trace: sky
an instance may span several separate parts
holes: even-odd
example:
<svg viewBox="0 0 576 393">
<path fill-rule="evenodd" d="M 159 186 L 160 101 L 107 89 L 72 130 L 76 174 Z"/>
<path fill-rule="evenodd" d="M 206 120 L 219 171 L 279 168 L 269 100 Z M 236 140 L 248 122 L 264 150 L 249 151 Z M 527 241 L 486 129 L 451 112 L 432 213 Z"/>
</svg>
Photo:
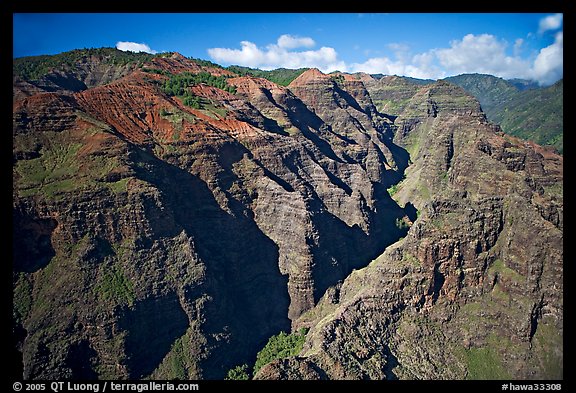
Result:
<svg viewBox="0 0 576 393">
<path fill-rule="evenodd" d="M 44 14 L 21 13 L 13 15 L 13 57 L 58 53 L 79 48 L 116 47 L 121 50 L 142 51 L 151 53 L 178 52 L 185 56 L 204 59 L 226 66 L 234 64 L 263 69 L 315 67 L 324 72 L 336 71 L 408 76 L 425 79 L 437 79 L 464 73 L 479 73 L 490 74 L 507 79 L 518 78 L 535 80 L 542 85 L 552 84 L 563 77 L 563 14 L 513 13 L 420 14 L 383 13 L 371 14 L 339 13 L 211 14 L 207 13 L 177 14 L 130 14 L 58 13 Z"/>
</svg>

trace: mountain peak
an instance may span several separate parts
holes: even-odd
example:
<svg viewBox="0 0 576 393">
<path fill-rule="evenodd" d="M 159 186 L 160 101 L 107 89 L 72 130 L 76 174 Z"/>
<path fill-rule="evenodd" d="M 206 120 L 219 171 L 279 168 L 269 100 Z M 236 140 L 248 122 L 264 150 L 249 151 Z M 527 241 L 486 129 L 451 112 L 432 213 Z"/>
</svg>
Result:
<svg viewBox="0 0 576 393">
<path fill-rule="evenodd" d="M 331 79 L 329 75 L 325 74 L 316 68 L 311 68 L 305 71 L 290 83 L 289 87 L 302 86 L 315 81 L 326 80 Z"/>
<path fill-rule="evenodd" d="M 188 58 L 184 56 L 181 53 L 177 52 L 173 52 L 170 58 L 177 60 L 185 60 Z"/>
<path fill-rule="evenodd" d="M 376 81 L 376 78 L 369 74 L 364 72 L 359 72 L 355 74 L 354 74 L 357 78 L 359 80 L 365 83 L 371 83 Z"/>
</svg>

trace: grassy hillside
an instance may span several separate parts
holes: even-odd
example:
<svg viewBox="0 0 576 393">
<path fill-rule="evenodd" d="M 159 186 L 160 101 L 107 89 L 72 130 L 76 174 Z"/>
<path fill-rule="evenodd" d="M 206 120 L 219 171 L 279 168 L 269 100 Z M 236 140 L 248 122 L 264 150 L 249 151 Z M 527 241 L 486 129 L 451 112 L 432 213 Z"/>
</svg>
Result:
<svg viewBox="0 0 576 393">
<path fill-rule="evenodd" d="M 249 75 L 266 79 L 283 86 L 287 86 L 295 79 L 301 74 L 309 68 L 291 69 L 281 68 L 273 70 L 268 71 L 233 65 L 228 67 L 227 69 L 239 75 L 244 76 Z"/>
<path fill-rule="evenodd" d="M 46 55 L 17 58 L 13 60 L 13 73 L 26 80 L 36 80 L 47 74 L 55 69 L 67 68 L 73 67 L 79 61 L 93 56 L 99 58 L 105 63 L 121 66 L 129 63 L 136 62 L 141 65 L 155 56 L 147 53 L 138 53 L 123 51 L 113 48 L 94 48 L 90 49 L 78 49 L 54 55 Z"/>
<path fill-rule="evenodd" d="M 523 91 L 516 95 L 509 101 L 505 103 L 500 110 L 494 113 L 493 120 L 501 125 L 502 129 L 509 134 L 537 142 L 542 145 L 553 145 L 561 154 L 563 150 L 563 79 L 554 85 L 544 88 Z"/>
<path fill-rule="evenodd" d="M 531 140 L 539 144 L 554 146 L 562 155 L 563 151 L 563 79 L 551 86 L 535 88 L 531 85 L 524 84 L 522 89 L 518 89 L 518 82 L 507 81 L 490 75 L 474 74 L 464 74 L 458 76 L 446 78 L 449 82 L 459 85 L 478 99 L 489 120 L 501 125 L 503 131 L 507 133 L 524 139 Z"/>
<path fill-rule="evenodd" d="M 477 74 L 464 74 L 456 76 L 445 78 L 445 80 L 460 86 L 479 100 L 484 112 L 485 112 L 490 120 L 499 111 L 502 104 L 509 101 L 518 95 L 519 91 L 513 84 L 501 78 L 495 77 L 491 75 Z"/>
</svg>

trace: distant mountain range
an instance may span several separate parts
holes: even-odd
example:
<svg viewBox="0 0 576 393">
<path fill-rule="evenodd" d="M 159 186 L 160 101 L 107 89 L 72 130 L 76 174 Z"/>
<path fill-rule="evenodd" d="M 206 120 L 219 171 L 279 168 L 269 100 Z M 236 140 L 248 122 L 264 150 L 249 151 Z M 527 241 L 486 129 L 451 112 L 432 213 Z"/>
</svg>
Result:
<svg viewBox="0 0 576 393">
<path fill-rule="evenodd" d="M 464 74 L 446 78 L 445 80 L 458 85 L 477 98 L 488 119 L 500 126 L 505 133 L 543 145 L 553 146 L 559 153 L 563 155 L 563 79 L 551 86 L 541 87 L 534 81 L 516 78 L 508 80 L 485 74 Z M 86 78 L 86 85 L 76 87 L 68 85 L 77 81 L 77 77 L 71 79 L 67 76 L 48 74 L 53 66 L 63 64 L 73 65 L 85 50 L 76 50 L 53 56 L 39 56 L 14 59 L 14 73 L 24 79 L 38 77 L 41 81 L 41 88 L 49 90 L 64 87 L 73 90 L 84 87 L 92 87 L 90 78 Z M 267 79 L 282 86 L 286 86 L 309 68 L 264 70 L 234 65 L 226 68 L 231 72 L 244 76 L 248 75 Z M 127 52 L 110 52 L 110 58 L 105 67 L 118 67 L 121 73 L 131 72 L 133 64 L 132 60 L 139 58 L 136 63 L 151 59 L 152 55 Z M 400 77 L 409 84 L 422 85 L 434 83 L 433 79 L 422 79 L 407 77 Z M 114 75 L 106 70 L 98 70 L 111 80 L 120 75 Z M 194 59 L 206 65 L 217 66 L 213 63 L 205 60 Z M 377 80 L 386 77 L 382 74 L 371 74 Z M 109 49 L 102 48 L 92 50 L 104 53 Z"/>
<path fill-rule="evenodd" d="M 503 131 L 508 134 L 543 145 L 553 146 L 559 153 L 563 154 L 563 79 L 551 86 L 541 87 L 535 81 L 517 78 L 506 80 L 492 75 L 480 74 L 463 74 L 456 76 L 445 78 L 445 80 L 458 85 L 477 98 L 488 119 L 493 122 L 500 125 Z M 266 71 L 238 66 L 229 66 L 229 70 L 241 75 L 249 75 L 264 78 L 281 85 L 286 86 L 294 79 L 308 69 L 304 68 L 295 70 L 281 69 Z M 422 85 L 434 83 L 433 79 L 421 79 L 409 77 L 400 77 L 409 84 Z M 371 74 L 373 78 L 378 79 L 385 78 L 384 74 Z"/>
<path fill-rule="evenodd" d="M 506 80 L 491 75 L 475 74 L 465 74 L 445 79 L 450 82 L 459 85 L 478 99 L 489 120 L 500 125 L 504 132 L 524 139 L 533 141 L 541 145 L 549 145 L 555 147 L 559 153 L 563 154 L 563 79 L 548 87 L 538 87 L 535 82 L 518 79 Z"/>
</svg>

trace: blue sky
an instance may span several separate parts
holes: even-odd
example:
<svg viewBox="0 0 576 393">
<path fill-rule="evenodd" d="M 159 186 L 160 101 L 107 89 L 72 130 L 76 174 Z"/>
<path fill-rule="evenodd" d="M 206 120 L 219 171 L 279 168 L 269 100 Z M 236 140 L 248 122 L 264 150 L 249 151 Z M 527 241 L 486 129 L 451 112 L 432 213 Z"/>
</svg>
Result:
<svg viewBox="0 0 576 393">
<path fill-rule="evenodd" d="M 156 52 L 176 51 L 188 56 L 211 60 L 223 65 L 238 64 L 262 69 L 316 67 L 325 72 L 335 71 L 380 73 L 435 79 L 463 73 L 487 73 L 506 78 L 523 78 L 536 80 L 543 84 L 551 84 L 563 77 L 563 15 L 530 13 L 486 14 L 471 13 L 465 14 L 402 14 L 288 13 L 266 14 L 14 14 L 13 57 L 52 54 L 84 47 L 117 47 L 124 50 Z"/>
</svg>

